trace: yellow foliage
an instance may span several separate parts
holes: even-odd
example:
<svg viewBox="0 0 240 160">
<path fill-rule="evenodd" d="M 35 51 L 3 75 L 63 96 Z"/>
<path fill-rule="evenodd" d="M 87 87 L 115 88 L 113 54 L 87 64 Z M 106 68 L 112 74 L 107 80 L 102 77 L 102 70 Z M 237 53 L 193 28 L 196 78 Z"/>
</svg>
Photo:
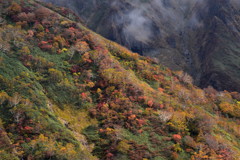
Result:
<svg viewBox="0 0 240 160">
<path fill-rule="evenodd" d="M 170 121 L 170 122 L 167 123 L 167 125 L 171 127 L 173 129 L 177 131 L 180 131 L 187 132 L 188 130 L 186 122 L 186 113 L 184 112 L 175 112 L 172 117 Z"/>
<path fill-rule="evenodd" d="M 227 102 L 223 102 L 221 103 L 220 103 L 219 107 L 223 113 L 225 113 L 235 117 L 240 117 L 240 106 L 238 101 L 236 104 L 232 104 Z"/>
<path fill-rule="evenodd" d="M 13 15 L 21 12 L 22 10 L 21 6 L 18 4 L 14 2 L 13 2 L 10 7 L 7 8 L 8 14 Z"/>
<path fill-rule="evenodd" d="M 72 74 L 75 76 L 80 76 L 82 74 L 79 72 L 75 73 Z"/>
<path fill-rule="evenodd" d="M 97 90 L 98 95 L 99 94 L 103 93 L 102 92 L 102 91 L 99 87 Z"/>
<path fill-rule="evenodd" d="M 67 143 L 66 146 L 62 146 L 58 147 L 60 148 L 59 156 L 60 155 L 70 158 L 68 159 L 76 159 L 77 157 L 77 151 L 76 153 L 75 148 L 73 144 L 69 143 Z"/>
<path fill-rule="evenodd" d="M 9 99 L 9 97 L 7 93 L 5 92 L 0 92 L 0 104 L 1 104 L 7 100 Z"/>
<path fill-rule="evenodd" d="M 183 150 L 180 145 L 179 143 L 175 144 L 173 146 L 174 151 L 177 152 L 182 152 Z"/>
<path fill-rule="evenodd" d="M 232 106 L 231 104 L 227 102 L 223 102 L 219 105 L 220 109 L 225 113 L 229 113 L 228 114 L 233 112 L 234 110 L 233 104 Z"/>
<path fill-rule="evenodd" d="M 36 37 L 40 39 L 44 38 L 45 34 L 44 32 L 41 32 L 37 34 Z"/>
<path fill-rule="evenodd" d="M 84 41 L 78 41 L 75 46 L 78 52 L 83 53 L 88 52 L 90 49 L 88 43 Z"/>
<path fill-rule="evenodd" d="M 95 86 L 95 83 L 91 82 L 89 82 L 88 81 L 87 86 L 91 88 Z"/>
<path fill-rule="evenodd" d="M 82 110 L 75 110 L 73 106 L 69 106 L 65 105 L 64 108 L 64 110 L 59 109 L 58 107 L 54 105 L 53 110 L 55 114 L 59 117 L 60 121 L 62 121 L 63 120 L 68 122 L 70 128 L 71 128 L 75 131 L 79 133 L 81 133 L 83 129 L 93 124 L 95 124 L 98 122 L 94 119 L 90 118 L 86 111 Z"/>
<path fill-rule="evenodd" d="M 63 52 L 67 52 L 69 50 L 67 48 L 63 48 L 62 51 Z"/>
<path fill-rule="evenodd" d="M 19 50 L 19 53 L 24 54 L 30 54 L 31 53 L 28 47 L 29 46 L 23 46 L 21 50 Z"/>
<path fill-rule="evenodd" d="M 55 81 L 58 82 L 60 82 L 63 78 L 64 77 L 61 71 L 58 70 L 53 68 L 49 68 L 51 69 L 48 69 L 49 75 L 50 73 L 50 78 Z"/>
<path fill-rule="evenodd" d="M 106 130 L 106 134 L 110 134 L 114 133 L 115 130 L 111 128 L 106 128 L 105 132 Z"/>
<path fill-rule="evenodd" d="M 62 48 L 67 45 L 67 43 L 65 39 L 59 35 L 55 37 L 54 38 L 54 43 L 57 42 L 59 47 L 64 49 L 61 50 L 63 51 L 61 52 L 69 51 L 65 48 Z M 56 45 L 56 44 L 55 43 L 55 45 Z"/>
<path fill-rule="evenodd" d="M 192 154 L 191 160 L 205 159 L 209 159 L 210 158 L 207 154 L 207 153 L 202 151 L 201 149 L 198 153 L 196 151 L 193 156 Z"/>
<path fill-rule="evenodd" d="M 123 140 L 119 142 L 117 146 L 117 149 L 118 151 L 126 154 L 129 150 L 131 146 L 131 145 L 128 144 L 127 141 Z"/>
<path fill-rule="evenodd" d="M 48 151 L 46 152 L 53 154 L 57 154 L 57 156 L 62 157 L 67 157 L 67 159 L 77 159 L 77 152 L 75 151 L 75 147 L 73 144 L 69 143 L 67 143 L 64 147 L 62 143 L 59 143 L 53 139 L 47 137 L 42 134 L 41 133 L 37 139 L 31 141 L 30 144 L 32 148 L 36 148 L 40 146 L 45 149 L 40 151 L 40 147 L 34 157 L 34 158 L 39 159 L 45 158 L 44 157 L 44 152 Z"/>
<path fill-rule="evenodd" d="M 69 21 L 62 21 L 60 24 L 63 26 L 67 25 L 72 22 Z"/>
</svg>

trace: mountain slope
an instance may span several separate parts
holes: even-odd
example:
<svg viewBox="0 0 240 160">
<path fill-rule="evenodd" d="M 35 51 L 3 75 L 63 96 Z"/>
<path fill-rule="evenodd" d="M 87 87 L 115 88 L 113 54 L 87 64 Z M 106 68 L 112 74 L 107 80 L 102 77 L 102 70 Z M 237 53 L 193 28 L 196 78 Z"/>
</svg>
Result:
<svg viewBox="0 0 240 160">
<path fill-rule="evenodd" d="M 172 0 L 168 1 L 162 0 L 153 0 L 143 1 L 137 0 L 133 1 L 127 0 L 122 1 L 112 0 L 101 1 L 91 0 L 87 1 L 79 0 L 64 0 L 60 1 L 50 0 L 44 0 L 63 6 L 67 6 L 77 12 L 86 24 L 90 28 L 104 36 L 125 46 L 135 52 L 148 56 L 155 57 L 163 64 L 175 70 L 184 70 L 193 76 L 196 85 L 203 87 L 210 85 L 219 90 L 240 91 L 239 56 L 239 40 L 240 30 L 239 28 L 240 22 L 239 18 L 240 14 L 239 10 L 240 6 L 239 2 L 235 0 L 190 0 Z"/>
<path fill-rule="evenodd" d="M 1 16 L 0 41 L 0 126 L 0 159 L 8 160 L 17 159 L 67 159 L 72 160 L 87 159 L 130 159 L 134 160 L 145 159 L 238 159 L 240 152 L 239 144 L 240 106 L 238 93 L 218 92 L 212 88 L 202 90 L 191 84 L 192 78 L 183 72 L 174 72 L 150 59 L 131 52 L 125 48 L 100 36 L 86 28 L 74 20 L 78 19 L 70 11 L 34 1 L 6 1 L 0 0 Z"/>
<path fill-rule="evenodd" d="M 203 35 L 196 40 L 201 43 L 200 48 L 198 52 L 203 62 L 201 66 L 202 73 L 200 81 L 202 87 L 206 87 L 206 85 L 210 84 L 219 90 L 223 90 L 227 89 L 233 91 L 235 90 L 239 91 L 239 80 L 240 76 L 239 73 L 239 67 L 240 57 L 239 50 L 240 30 L 240 23 L 239 18 L 240 14 L 239 10 L 240 6 L 238 5 L 232 5 L 229 1 L 224 0 L 220 1 L 210 1 L 208 5 L 209 6 L 209 10 L 207 14 L 208 18 L 204 20 L 205 26 Z"/>
</svg>

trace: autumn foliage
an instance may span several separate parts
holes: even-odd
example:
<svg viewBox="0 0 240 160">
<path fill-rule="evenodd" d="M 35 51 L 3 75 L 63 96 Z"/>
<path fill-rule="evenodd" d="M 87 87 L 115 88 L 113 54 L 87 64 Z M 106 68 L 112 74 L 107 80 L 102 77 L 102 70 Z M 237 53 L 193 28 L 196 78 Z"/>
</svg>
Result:
<svg viewBox="0 0 240 160">
<path fill-rule="evenodd" d="M 152 159 L 216 159 L 229 160 L 239 156 L 239 124 L 240 110 L 239 93 L 220 92 L 211 87 L 202 90 L 192 84 L 192 78 L 184 72 L 175 72 L 161 65 L 156 64 L 151 58 L 143 57 L 99 36 L 84 28 L 70 10 L 57 8 L 48 4 L 32 1 L 14 1 L 4 4 L 4 10 L 0 11 L 5 15 L 6 25 L 0 27 L 0 38 L 2 46 L 0 52 L 0 158 L 5 157 L 14 159 L 66 159 L 70 160 L 87 159 L 93 160 L 98 159 L 108 160 L 117 159 L 143 160 Z"/>
</svg>

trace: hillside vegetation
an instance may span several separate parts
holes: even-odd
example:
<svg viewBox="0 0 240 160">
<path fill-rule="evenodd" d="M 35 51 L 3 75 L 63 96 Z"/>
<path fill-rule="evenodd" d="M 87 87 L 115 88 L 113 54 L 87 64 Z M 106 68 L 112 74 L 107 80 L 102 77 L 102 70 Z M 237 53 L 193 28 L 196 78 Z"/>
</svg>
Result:
<svg viewBox="0 0 240 160">
<path fill-rule="evenodd" d="M 143 57 L 136 53 L 131 52 L 125 48 L 104 38 L 84 27 L 74 13 L 66 9 L 47 5 L 33 0 L 0 0 L 0 135 L 0 159 L 7 160 L 94 160 L 99 159 L 104 160 L 141 160 L 188 159 L 197 160 L 206 159 L 231 160 L 240 158 L 240 95 L 236 92 L 230 93 L 226 91 L 218 92 L 211 87 L 202 90 L 192 85 L 192 78 L 184 72 L 174 72 L 147 57 Z"/>
<path fill-rule="evenodd" d="M 173 70 L 183 70 L 192 76 L 196 85 L 205 88 L 210 85 L 220 91 L 228 90 L 240 92 L 240 74 L 239 70 L 240 66 L 240 45 L 239 41 L 240 37 L 240 5 L 239 0 L 120 0 L 65 0 L 40 0 L 67 7 L 75 11 L 89 28 L 103 36 L 118 43 L 119 43 L 137 53 L 156 58 L 161 63 Z"/>
</svg>

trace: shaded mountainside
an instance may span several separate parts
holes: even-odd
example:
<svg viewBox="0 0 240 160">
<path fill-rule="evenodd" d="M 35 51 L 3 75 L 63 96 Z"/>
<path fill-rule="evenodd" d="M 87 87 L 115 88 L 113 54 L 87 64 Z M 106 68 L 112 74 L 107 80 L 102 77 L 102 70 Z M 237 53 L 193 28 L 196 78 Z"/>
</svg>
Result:
<svg viewBox="0 0 240 160">
<path fill-rule="evenodd" d="M 240 37 L 240 5 L 232 5 L 228 0 L 223 0 L 221 1 L 209 1 L 209 7 L 208 18 L 204 20 L 205 26 L 203 30 L 205 31 L 201 36 L 197 35 L 196 41 L 201 44 L 197 53 L 200 55 L 201 59 L 204 63 L 201 64 L 202 76 L 201 74 L 200 84 L 202 87 L 206 87 L 206 85 L 210 84 L 216 88 L 220 90 L 225 90 L 223 89 L 240 91 L 240 69 L 240 43 L 239 45 Z"/>
<path fill-rule="evenodd" d="M 98 159 L 115 160 L 135 160 L 190 159 L 195 160 L 202 159 L 237 160 L 240 156 L 240 95 L 236 92 L 219 92 L 210 87 L 203 90 L 193 85 L 191 77 L 183 72 L 174 72 L 150 59 L 131 52 L 125 48 L 104 38 L 84 27 L 76 16 L 69 10 L 30 0 L 0 0 L 0 119 L 0 159 L 9 160 L 21 159 L 32 160 L 94 160 Z"/>
<path fill-rule="evenodd" d="M 185 70 L 194 77 L 195 84 L 202 87 L 206 87 L 210 85 L 219 90 L 240 91 L 240 74 L 239 70 L 240 58 L 239 48 L 240 22 L 240 3 L 235 0 L 172 0 L 168 1 L 164 0 L 149 0 L 143 1 L 137 0 L 133 1 L 129 0 L 117 1 L 107 0 L 103 1 L 91 0 L 86 1 L 82 0 L 44 0 L 46 1 L 69 7 L 78 13 L 88 27 L 107 38 L 117 42 L 125 46 L 135 52 L 148 56 L 155 57 L 163 64 L 175 70 Z"/>
</svg>

